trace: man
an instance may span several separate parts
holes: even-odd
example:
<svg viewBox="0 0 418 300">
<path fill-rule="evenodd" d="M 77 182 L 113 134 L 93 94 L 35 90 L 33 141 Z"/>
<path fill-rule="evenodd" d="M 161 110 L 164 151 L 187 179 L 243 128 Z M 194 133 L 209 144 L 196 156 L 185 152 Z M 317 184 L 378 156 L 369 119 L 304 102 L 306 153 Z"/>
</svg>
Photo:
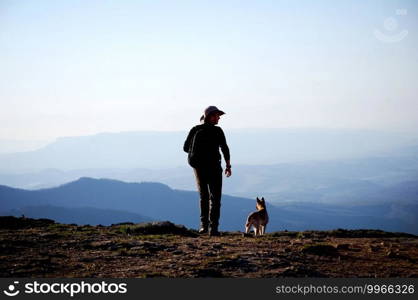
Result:
<svg viewBox="0 0 418 300">
<path fill-rule="evenodd" d="M 209 233 L 210 236 L 220 236 L 218 229 L 220 214 L 222 187 L 222 177 L 221 156 L 219 151 L 219 147 L 223 154 L 226 164 L 225 174 L 229 178 L 232 174 L 230 160 L 230 153 L 223 130 L 217 126 L 221 115 L 226 114 L 214 106 L 209 106 L 205 110 L 201 120 L 203 124 L 193 127 L 190 131 L 187 137 L 183 148 L 185 152 L 189 153 L 189 164 L 193 167 L 198 189 L 200 196 L 200 219 L 201 225 L 199 231 L 201 233 Z"/>
</svg>

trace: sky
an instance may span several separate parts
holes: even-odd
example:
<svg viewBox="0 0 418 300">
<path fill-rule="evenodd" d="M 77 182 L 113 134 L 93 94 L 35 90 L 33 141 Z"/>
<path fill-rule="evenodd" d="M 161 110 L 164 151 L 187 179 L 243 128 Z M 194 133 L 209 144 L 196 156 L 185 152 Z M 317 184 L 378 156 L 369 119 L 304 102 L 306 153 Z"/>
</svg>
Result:
<svg viewBox="0 0 418 300">
<path fill-rule="evenodd" d="M 346 128 L 396 130 L 413 130 L 418 127 L 418 1 L 353 1 L 213 1 L 104 1 L 56 1 L 0 0 L 0 139 L 27 140 L 45 140 L 65 136 L 77 136 L 108 132 L 152 130 L 165 131 L 188 130 L 198 122 L 204 108 L 214 104 L 227 113 L 219 124 L 224 128 Z"/>
</svg>

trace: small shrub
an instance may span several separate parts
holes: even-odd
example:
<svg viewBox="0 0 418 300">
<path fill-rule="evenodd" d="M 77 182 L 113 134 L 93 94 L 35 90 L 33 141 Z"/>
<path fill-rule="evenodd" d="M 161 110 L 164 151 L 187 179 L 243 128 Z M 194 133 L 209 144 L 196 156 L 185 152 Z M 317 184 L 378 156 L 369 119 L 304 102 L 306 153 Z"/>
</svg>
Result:
<svg viewBox="0 0 418 300">
<path fill-rule="evenodd" d="M 132 224 L 116 225 L 116 230 L 121 233 L 135 235 L 165 235 L 169 234 L 195 237 L 197 234 L 192 231 L 187 229 L 184 225 L 177 225 L 167 221 L 162 222 L 142 223 L 136 224 Z"/>
</svg>

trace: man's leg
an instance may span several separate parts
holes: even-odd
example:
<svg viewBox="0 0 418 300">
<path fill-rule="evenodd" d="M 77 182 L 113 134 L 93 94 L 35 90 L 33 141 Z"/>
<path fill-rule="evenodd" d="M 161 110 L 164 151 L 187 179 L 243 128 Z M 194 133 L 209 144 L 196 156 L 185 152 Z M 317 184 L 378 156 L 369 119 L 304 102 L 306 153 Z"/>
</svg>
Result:
<svg viewBox="0 0 418 300">
<path fill-rule="evenodd" d="M 214 235 L 218 235 L 218 228 L 220 216 L 221 201 L 222 191 L 222 168 L 220 167 L 215 169 L 211 174 L 209 181 L 210 201 L 209 219 L 210 227 L 210 233 Z"/>
<path fill-rule="evenodd" d="M 194 169 L 197 187 L 200 197 L 200 225 L 201 227 L 199 231 L 203 233 L 208 231 L 209 221 L 209 200 L 210 198 L 208 185 L 207 180 L 208 177 L 204 175 L 206 174 L 200 169 Z"/>
</svg>

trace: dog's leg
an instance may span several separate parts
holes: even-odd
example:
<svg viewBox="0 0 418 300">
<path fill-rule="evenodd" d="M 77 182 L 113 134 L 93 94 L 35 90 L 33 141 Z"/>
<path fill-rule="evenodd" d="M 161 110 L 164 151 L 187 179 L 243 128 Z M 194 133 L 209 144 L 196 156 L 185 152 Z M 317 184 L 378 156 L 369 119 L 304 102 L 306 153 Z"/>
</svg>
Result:
<svg viewBox="0 0 418 300">
<path fill-rule="evenodd" d="M 266 225 L 262 225 L 261 228 L 261 235 L 264 235 L 265 233 L 265 231 Z"/>
<path fill-rule="evenodd" d="M 255 236 L 258 236 L 259 234 L 259 225 L 258 225 L 254 227 L 254 232 Z"/>
<path fill-rule="evenodd" d="M 250 230 L 251 224 L 248 224 L 248 222 L 245 226 L 245 234 L 248 234 Z"/>
</svg>

